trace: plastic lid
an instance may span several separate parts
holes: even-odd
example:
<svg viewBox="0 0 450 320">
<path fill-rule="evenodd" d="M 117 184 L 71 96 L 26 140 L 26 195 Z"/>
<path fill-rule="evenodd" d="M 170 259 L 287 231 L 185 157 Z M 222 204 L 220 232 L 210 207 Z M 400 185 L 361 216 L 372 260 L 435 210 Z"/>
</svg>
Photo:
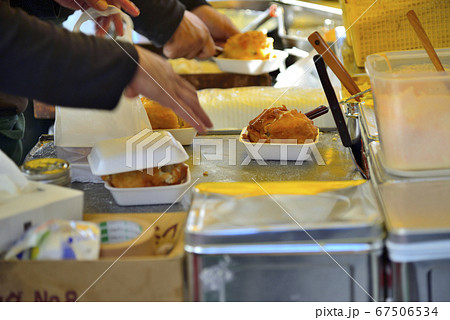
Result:
<svg viewBox="0 0 450 320">
<path fill-rule="evenodd" d="M 228 195 L 197 190 L 194 195 L 186 225 L 185 238 L 185 243 L 192 248 L 213 245 L 261 244 L 312 243 L 319 241 L 323 243 L 364 243 L 377 241 L 382 238 L 382 220 L 377 202 L 369 183 L 363 185 L 310 195 L 280 194 L 248 196 L 245 190 L 235 195 Z"/>
<path fill-rule="evenodd" d="M 88 157 L 88 161 L 93 175 L 105 175 L 147 169 L 145 168 L 160 167 L 186 161 L 189 157 L 180 143 L 167 131 L 162 131 L 154 132 L 146 129 L 133 136 L 101 141 L 95 144 L 91 152 Z"/>
<path fill-rule="evenodd" d="M 425 261 L 443 259 L 450 259 L 450 240 L 445 240 L 425 242 L 414 243 L 406 244 L 400 244 L 387 240 L 386 245 L 391 261 L 400 263 L 404 263 L 421 261 Z"/>
<path fill-rule="evenodd" d="M 21 169 L 28 179 L 36 181 L 55 180 L 64 177 L 70 176 L 70 164 L 65 160 L 57 158 L 42 158 L 28 161 L 21 166 Z"/>
<path fill-rule="evenodd" d="M 450 49 L 446 48 L 442 49 L 435 49 L 446 71 L 447 72 L 436 72 L 434 67 L 425 50 L 398 51 L 377 53 L 369 55 L 366 60 L 365 68 L 370 78 L 395 79 L 420 79 L 429 78 L 448 79 L 450 75 L 449 69 L 450 63 Z"/>
</svg>

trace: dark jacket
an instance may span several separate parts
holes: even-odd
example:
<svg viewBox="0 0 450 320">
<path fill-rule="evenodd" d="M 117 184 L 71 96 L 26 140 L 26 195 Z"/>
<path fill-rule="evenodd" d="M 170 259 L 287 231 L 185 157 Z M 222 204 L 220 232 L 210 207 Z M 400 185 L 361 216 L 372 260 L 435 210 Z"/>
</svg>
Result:
<svg viewBox="0 0 450 320">
<path fill-rule="evenodd" d="M 21 10 L 12 8 L 0 1 L 0 92 L 36 99 L 46 103 L 77 107 L 90 108 L 111 109 L 115 107 L 125 87 L 131 80 L 137 67 L 128 54 L 138 61 L 137 51 L 132 44 L 120 43 L 120 47 L 112 41 L 70 32 L 34 17 L 30 16 Z"/>
<path fill-rule="evenodd" d="M 65 19 L 73 12 L 50 0 L 31 1 L 19 0 L 0 0 L 0 71 L 0 115 L 23 112 L 26 107 L 26 99 L 3 94 L 2 92 L 34 98 L 48 103 L 79 107 L 90 107 L 110 109 L 115 106 L 125 85 L 130 81 L 136 66 L 124 51 L 129 52 L 137 61 L 137 53 L 130 44 L 122 44 L 123 49 L 108 40 L 95 39 L 78 34 L 72 34 L 31 17 L 20 10 L 8 8 L 8 6 L 21 8 L 30 14 L 45 20 Z M 201 5 L 208 4 L 203 0 L 134 0 L 135 4 L 141 9 L 140 17 L 134 19 L 135 29 L 151 40 L 156 46 L 161 46 L 169 40 L 181 21 L 185 9 L 191 10 Z M 96 93 L 108 91 L 107 97 Z"/>
</svg>

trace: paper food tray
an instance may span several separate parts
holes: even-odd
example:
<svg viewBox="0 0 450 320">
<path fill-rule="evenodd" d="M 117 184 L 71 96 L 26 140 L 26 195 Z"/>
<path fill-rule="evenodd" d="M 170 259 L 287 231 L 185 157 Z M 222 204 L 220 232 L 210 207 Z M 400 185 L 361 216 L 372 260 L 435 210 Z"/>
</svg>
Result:
<svg viewBox="0 0 450 320">
<path fill-rule="evenodd" d="M 239 140 L 240 143 L 243 143 L 250 158 L 257 160 L 277 160 L 300 161 L 305 161 L 312 160 L 308 149 L 304 150 L 304 149 L 315 145 L 319 140 L 319 130 L 315 141 L 311 143 L 300 144 L 282 143 L 261 143 L 259 148 L 255 147 L 260 143 L 253 143 L 247 140 L 243 139 L 243 135 L 247 133 L 247 126 L 242 131 Z M 250 151 L 251 149 L 255 154 Z"/>
<path fill-rule="evenodd" d="M 212 58 L 214 61 L 222 71 L 227 72 L 241 74 L 254 75 L 258 75 L 274 71 L 284 66 L 284 62 L 288 55 L 286 52 L 278 50 L 274 50 L 275 57 L 273 58 L 262 60 L 263 59 L 247 60 L 231 59 L 219 57 L 214 57 Z"/>
<path fill-rule="evenodd" d="M 105 182 L 105 188 L 109 190 L 117 204 L 121 206 L 144 205 L 167 204 L 173 204 L 181 201 L 183 193 L 187 190 L 191 182 L 191 178 L 189 168 L 185 182 L 181 184 L 175 185 L 156 187 L 128 188 L 115 188 Z"/>
</svg>

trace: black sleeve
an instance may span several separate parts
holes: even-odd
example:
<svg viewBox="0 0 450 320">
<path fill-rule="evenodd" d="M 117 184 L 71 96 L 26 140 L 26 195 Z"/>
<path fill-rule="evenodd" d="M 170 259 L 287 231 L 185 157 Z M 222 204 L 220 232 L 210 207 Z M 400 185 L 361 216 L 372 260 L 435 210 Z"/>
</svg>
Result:
<svg viewBox="0 0 450 320">
<path fill-rule="evenodd" d="M 10 6 L 16 8 L 20 8 L 25 11 L 31 15 L 38 17 L 42 19 L 50 19 L 59 17 L 60 12 L 62 7 L 57 3 L 52 0 L 37 0 L 39 1 L 31 0 L 9 0 Z"/>
<path fill-rule="evenodd" d="M 48 103 L 65 106 L 89 108 L 111 109 L 115 107 L 124 89 L 134 75 L 137 66 L 133 59 L 138 62 L 138 53 L 132 44 L 120 43 L 121 47 L 113 41 L 80 34 L 76 34 L 29 16 L 23 11 L 11 8 L 0 1 L 0 91 L 10 94 L 32 98 Z"/>
<path fill-rule="evenodd" d="M 192 10 L 202 5 L 210 5 L 204 0 L 178 0 L 185 6 L 187 10 Z"/>
<path fill-rule="evenodd" d="M 157 46 L 162 46 L 169 40 L 180 24 L 186 9 L 191 10 L 201 5 L 209 4 L 204 0 L 135 0 L 133 1 L 141 11 L 138 17 L 134 18 L 135 30 L 149 39 Z"/>
<path fill-rule="evenodd" d="M 135 26 L 135 30 L 149 39 L 157 46 L 163 46 L 171 37 L 180 23 L 183 17 L 185 9 L 184 5 L 176 0 L 135 0 L 133 1 L 140 10 L 140 15 L 133 19 Z"/>
</svg>

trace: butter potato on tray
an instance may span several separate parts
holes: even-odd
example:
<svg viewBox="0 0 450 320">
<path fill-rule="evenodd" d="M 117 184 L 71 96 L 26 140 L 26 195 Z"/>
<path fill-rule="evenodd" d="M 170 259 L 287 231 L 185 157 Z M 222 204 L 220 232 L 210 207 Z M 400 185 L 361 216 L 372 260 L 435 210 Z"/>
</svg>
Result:
<svg viewBox="0 0 450 320">
<path fill-rule="evenodd" d="M 313 121 L 309 119 L 303 114 L 294 109 L 295 110 L 289 110 L 284 106 L 280 107 L 274 107 L 269 109 L 265 109 L 261 114 L 250 122 L 247 128 L 247 134 L 242 138 L 248 139 L 252 142 L 261 142 L 268 143 L 272 140 L 294 139 L 297 140 L 297 144 L 303 144 L 307 140 L 314 141 L 318 134 L 318 128 L 314 125 Z"/>
<path fill-rule="evenodd" d="M 253 159 L 258 160 L 288 160 L 297 161 L 312 160 L 310 156 L 310 148 L 316 148 L 315 144 L 319 141 L 319 130 L 310 119 L 300 112 L 294 109 L 289 111 L 285 106 L 266 109 L 254 119 L 250 121 L 248 126 L 243 129 L 239 141 L 246 147 L 248 155 Z"/>
<path fill-rule="evenodd" d="M 272 58 L 274 57 L 273 38 L 267 37 L 267 35 L 260 31 L 251 31 L 243 33 L 234 35 L 228 39 L 224 47 L 224 50 L 222 56 L 224 58 L 244 60 L 263 59 L 261 60 Z"/>
<path fill-rule="evenodd" d="M 197 133 L 195 129 L 190 126 L 185 120 L 180 117 L 176 115 L 174 111 L 167 107 L 163 106 L 157 102 L 149 99 L 143 96 L 141 99 L 152 127 L 152 129 L 157 130 L 165 130 L 170 132 L 174 137 L 178 141 L 183 145 L 190 145 L 195 137 Z"/>
<path fill-rule="evenodd" d="M 118 188 L 136 188 L 160 186 L 176 185 L 179 184 L 184 183 L 187 177 L 188 167 L 184 162 L 172 165 L 164 166 L 160 168 L 153 168 L 150 170 L 133 171 L 101 176 L 104 181 L 109 183 L 111 187 Z"/>
<path fill-rule="evenodd" d="M 257 75 L 273 71 L 279 69 L 283 64 L 288 55 L 285 51 L 274 50 L 273 45 L 273 39 L 269 37 L 261 31 L 249 31 L 247 32 L 235 35 L 229 38 L 225 44 L 223 53 L 213 59 L 222 71 L 227 72 L 243 74 Z"/>
</svg>

